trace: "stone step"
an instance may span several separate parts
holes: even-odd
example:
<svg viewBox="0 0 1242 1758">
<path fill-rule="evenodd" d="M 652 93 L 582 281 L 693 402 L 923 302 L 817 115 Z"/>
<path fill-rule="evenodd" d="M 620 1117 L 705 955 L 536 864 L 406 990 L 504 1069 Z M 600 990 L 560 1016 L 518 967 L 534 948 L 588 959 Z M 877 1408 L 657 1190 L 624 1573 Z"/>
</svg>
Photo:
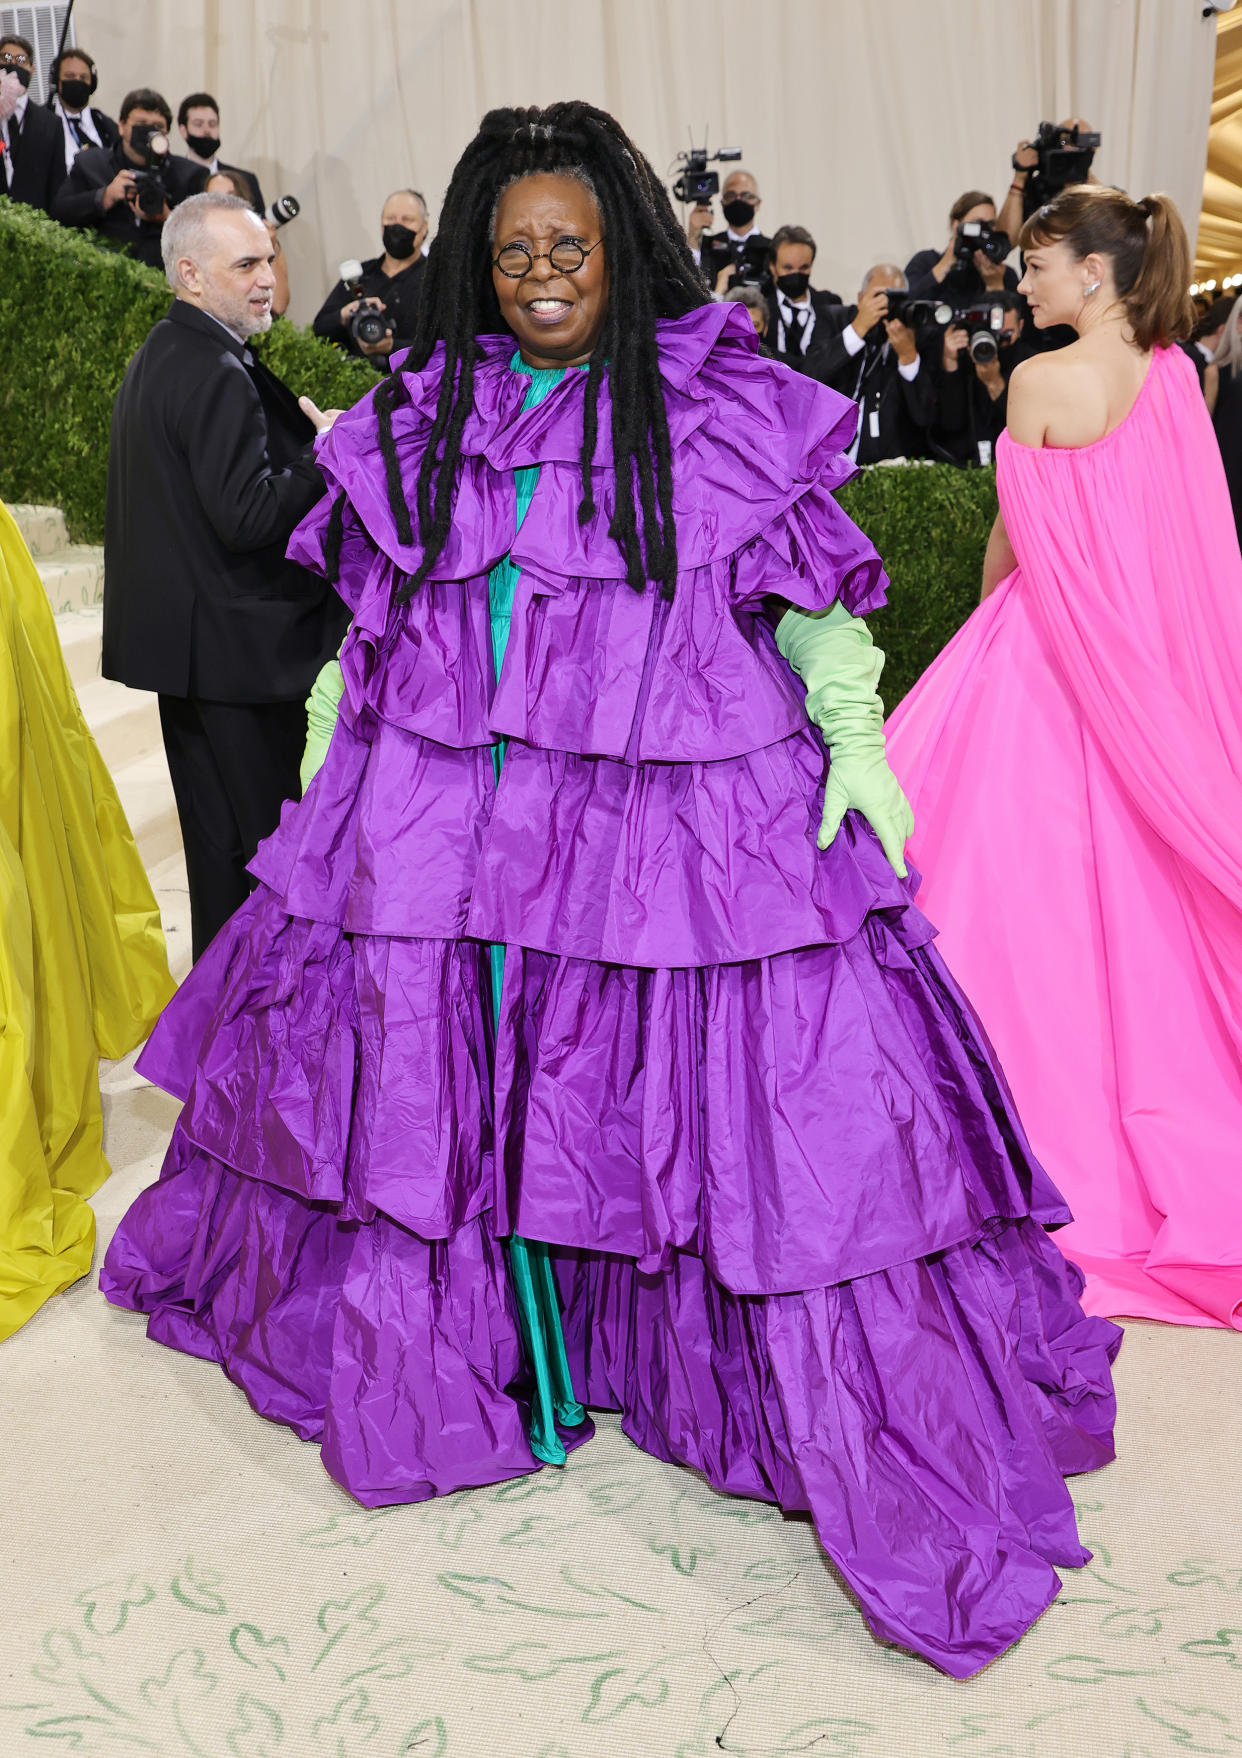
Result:
<svg viewBox="0 0 1242 1758">
<path fill-rule="evenodd" d="M 183 859 L 181 837 L 172 788 L 162 744 L 158 744 L 113 774 L 113 781 L 149 876 L 175 857 Z"/>
<path fill-rule="evenodd" d="M 178 853 L 147 871 L 161 911 L 171 974 L 178 983 L 182 982 L 190 969 L 192 944 L 188 885 L 183 854 L 179 848 Z"/>
<path fill-rule="evenodd" d="M 101 676 L 102 606 L 95 605 L 81 610 L 62 612 L 55 619 L 62 650 L 75 690 L 80 691 Z"/>
<path fill-rule="evenodd" d="M 104 553 L 100 546 L 62 544 L 53 552 L 36 557 L 36 565 L 55 615 L 90 607 L 101 602 L 103 593 Z"/>
<path fill-rule="evenodd" d="M 151 693 L 131 690 L 121 684 L 100 678 L 76 687 L 82 711 L 106 766 L 115 779 L 127 766 L 155 751 L 163 757 L 157 698 Z"/>
<path fill-rule="evenodd" d="M 8 507 L 33 557 L 37 560 L 69 547 L 69 537 L 63 513 L 59 509 L 26 503 L 9 503 Z"/>
</svg>

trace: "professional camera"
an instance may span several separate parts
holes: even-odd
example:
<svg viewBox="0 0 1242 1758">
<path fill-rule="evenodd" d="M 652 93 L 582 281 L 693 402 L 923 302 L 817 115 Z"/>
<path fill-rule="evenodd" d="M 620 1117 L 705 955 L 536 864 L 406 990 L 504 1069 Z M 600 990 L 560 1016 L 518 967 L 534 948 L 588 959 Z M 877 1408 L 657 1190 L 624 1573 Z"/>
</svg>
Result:
<svg viewBox="0 0 1242 1758">
<path fill-rule="evenodd" d="M 285 195 L 275 199 L 266 211 L 263 217 L 267 223 L 279 228 L 297 216 L 300 211 L 300 202 L 292 195 Z"/>
<path fill-rule="evenodd" d="M 957 227 L 954 244 L 954 255 L 957 262 L 965 264 L 971 263 L 975 252 L 980 251 L 994 264 L 1004 263 L 1012 248 L 1012 243 L 1007 233 L 985 220 L 964 221 Z"/>
<path fill-rule="evenodd" d="M 1101 143 L 1101 134 L 1076 128 L 1068 129 L 1053 123 L 1041 122 L 1032 145 L 1038 155 L 1037 165 L 1030 171 L 1024 192 L 1024 211 L 1029 213 L 1050 200 L 1067 186 L 1087 181 L 1094 155 Z"/>
<path fill-rule="evenodd" d="M 136 192 L 136 206 L 145 219 L 157 218 L 167 205 L 167 188 L 164 180 L 170 147 L 168 135 L 154 124 L 136 124 L 131 131 L 130 147 L 143 156 L 144 167 L 133 172 L 133 186 Z"/>
<path fill-rule="evenodd" d="M 915 330 L 937 327 L 964 326 L 970 331 L 969 352 L 976 364 L 986 364 L 996 359 L 1006 311 L 1017 308 L 1018 303 L 1013 295 L 1006 293 L 990 294 L 965 304 L 927 299 L 913 299 L 903 290 L 890 288 L 887 292 L 887 318 L 897 318 Z"/>
<path fill-rule="evenodd" d="M 1002 296 L 998 299 L 982 301 L 954 309 L 950 322 L 954 325 L 965 327 L 969 333 L 968 352 L 976 365 L 989 364 L 997 360 L 1000 336 L 1003 329 L 1006 311 L 1013 303 Z"/>
<path fill-rule="evenodd" d="M 952 321 L 953 306 L 946 301 L 912 298 L 907 290 L 895 288 L 885 289 L 886 303 L 886 318 L 897 319 L 914 329 L 923 329 L 933 324 L 944 326 Z"/>
<path fill-rule="evenodd" d="M 710 154 L 706 148 L 698 149 L 692 147 L 689 151 L 677 153 L 675 163 L 683 168 L 673 187 L 673 194 L 679 202 L 691 205 L 708 204 L 720 191 L 719 173 L 707 169 L 709 163 L 737 161 L 742 157 L 741 148 L 726 148 Z"/>
<path fill-rule="evenodd" d="M 382 341 L 384 337 L 395 333 L 395 323 L 386 309 L 363 304 L 353 315 L 348 324 L 348 332 L 355 343 L 373 346 Z M 349 301 L 367 299 L 362 286 L 363 267 L 360 261 L 351 259 L 340 264 L 339 274 L 348 291 Z"/>
</svg>

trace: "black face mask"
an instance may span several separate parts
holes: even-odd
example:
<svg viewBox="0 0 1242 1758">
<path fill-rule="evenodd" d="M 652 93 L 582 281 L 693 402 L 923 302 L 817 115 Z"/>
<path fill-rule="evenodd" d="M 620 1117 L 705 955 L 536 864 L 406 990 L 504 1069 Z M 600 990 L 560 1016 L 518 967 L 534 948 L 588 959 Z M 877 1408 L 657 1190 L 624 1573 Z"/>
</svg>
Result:
<svg viewBox="0 0 1242 1758">
<path fill-rule="evenodd" d="M 776 278 L 776 285 L 779 291 L 791 300 L 797 300 L 808 292 L 810 285 L 810 274 L 803 272 L 796 272 L 782 275 Z"/>
<path fill-rule="evenodd" d="M 209 162 L 214 159 L 220 150 L 221 142 L 218 137 L 190 134 L 187 138 L 187 144 L 190 151 L 205 162 Z"/>
<path fill-rule="evenodd" d="M 416 243 L 416 233 L 402 224 L 395 223 L 384 226 L 382 235 L 385 252 L 396 260 L 407 260 L 414 255 Z"/>
<path fill-rule="evenodd" d="M 22 66 L 8 66 L 2 71 L 14 73 L 24 88 L 29 89 L 32 79 L 32 69 Z"/>
<path fill-rule="evenodd" d="M 755 208 L 752 200 L 736 197 L 724 202 L 722 210 L 726 222 L 736 230 L 750 225 L 754 218 Z"/>
<path fill-rule="evenodd" d="M 87 80 L 78 78 L 66 78 L 60 82 L 59 90 L 62 103 L 67 110 L 76 113 L 82 111 L 87 105 L 91 92 L 91 86 Z"/>
</svg>

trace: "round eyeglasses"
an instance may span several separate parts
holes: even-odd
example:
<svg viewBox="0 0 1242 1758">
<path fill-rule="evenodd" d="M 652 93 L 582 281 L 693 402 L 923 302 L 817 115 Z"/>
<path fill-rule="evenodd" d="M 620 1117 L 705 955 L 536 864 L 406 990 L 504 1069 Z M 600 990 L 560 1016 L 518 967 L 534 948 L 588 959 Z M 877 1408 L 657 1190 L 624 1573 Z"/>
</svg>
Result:
<svg viewBox="0 0 1242 1758">
<path fill-rule="evenodd" d="M 602 239 L 587 248 L 574 241 L 565 240 L 557 243 L 547 253 L 532 253 L 526 245 L 516 244 L 504 247 L 492 260 L 492 266 L 507 278 L 520 279 L 530 272 L 535 261 L 548 260 L 557 273 L 570 274 L 578 272 L 590 254 L 600 246 Z"/>
</svg>

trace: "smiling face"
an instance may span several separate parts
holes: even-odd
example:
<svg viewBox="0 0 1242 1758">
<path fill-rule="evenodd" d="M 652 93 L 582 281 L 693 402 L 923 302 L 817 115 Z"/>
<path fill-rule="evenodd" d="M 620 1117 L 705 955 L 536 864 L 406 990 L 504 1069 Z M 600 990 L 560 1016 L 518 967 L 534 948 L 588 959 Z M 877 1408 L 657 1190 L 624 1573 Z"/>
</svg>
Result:
<svg viewBox="0 0 1242 1758">
<path fill-rule="evenodd" d="M 1035 326 L 1043 328 L 1064 324 L 1076 327 L 1083 313 L 1086 287 L 1094 281 L 1101 282 L 1092 302 L 1100 309 L 1107 307 L 1113 298 L 1111 266 L 1106 259 L 1095 255 L 1078 258 L 1065 240 L 1034 246 L 1025 254 L 1023 277 L 1018 289 L 1027 299 Z"/>
<path fill-rule="evenodd" d="M 493 282 L 503 319 L 518 341 L 524 362 L 535 367 L 561 367 L 585 363 L 600 340 L 607 314 L 610 277 L 604 248 L 591 250 L 602 238 L 602 223 L 595 198 L 580 180 L 563 174 L 537 174 L 522 178 L 504 193 L 497 208 L 491 250 L 493 262 L 503 248 L 524 245 L 534 260 L 528 273 L 516 280 L 493 268 Z M 547 255 L 560 243 L 574 243 L 591 252 L 577 271 L 563 272 L 554 267 Z"/>
</svg>

